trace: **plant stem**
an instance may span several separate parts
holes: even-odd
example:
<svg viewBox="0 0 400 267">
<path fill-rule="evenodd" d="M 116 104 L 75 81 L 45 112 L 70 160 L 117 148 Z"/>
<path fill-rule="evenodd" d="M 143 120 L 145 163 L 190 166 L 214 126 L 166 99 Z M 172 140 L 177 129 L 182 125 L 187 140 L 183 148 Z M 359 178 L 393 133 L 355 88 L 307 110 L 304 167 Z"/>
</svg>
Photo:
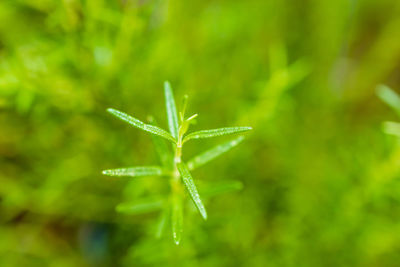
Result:
<svg viewBox="0 0 400 267">
<path fill-rule="evenodd" d="M 174 168 L 172 177 L 171 181 L 172 191 L 172 195 L 181 194 L 182 190 L 182 187 L 180 179 L 180 175 L 179 171 L 177 167 L 177 164 L 181 162 L 182 150 L 182 144 L 181 140 L 182 140 L 181 136 L 179 134 L 177 143 L 175 146 L 174 163 Z"/>
<path fill-rule="evenodd" d="M 182 208 L 183 198 L 183 186 L 180 178 L 181 178 L 177 165 L 181 162 L 182 146 L 180 141 L 174 146 L 175 150 L 173 166 L 173 171 L 170 182 L 171 186 L 171 192 L 170 199 L 172 206 L 172 228 L 174 240 L 177 246 L 179 245 L 181 238 L 183 219 L 183 212 Z M 182 139 L 179 135 L 178 140 Z"/>
</svg>

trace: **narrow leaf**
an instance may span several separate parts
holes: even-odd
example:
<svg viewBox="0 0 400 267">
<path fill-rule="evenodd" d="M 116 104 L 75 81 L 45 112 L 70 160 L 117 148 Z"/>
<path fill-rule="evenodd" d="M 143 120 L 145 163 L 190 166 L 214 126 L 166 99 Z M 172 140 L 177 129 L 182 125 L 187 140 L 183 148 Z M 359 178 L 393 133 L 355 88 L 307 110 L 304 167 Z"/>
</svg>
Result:
<svg viewBox="0 0 400 267">
<path fill-rule="evenodd" d="M 171 213 L 172 228 L 173 238 L 176 245 L 179 245 L 181 238 L 183 230 L 183 206 L 182 202 L 181 195 L 177 194 L 175 195 L 174 195 L 171 202 L 172 206 Z"/>
<path fill-rule="evenodd" d="M 204 206 L 202 201 L 201 200 L 197 189 L 195 185 L 192 177 L 187 166 L 183 163 L 182 162 L 177 164 L 177 167 L 184 183 L 195 205 L 205 221 L 207 218 L 207 214 Z"/>
<path fill-rule="evenodd" d="M 160 199 L 142 199 L 144 200 L 140 200 L 133 202 L 127 202 L 119 204 L 116 208 L 117 212 L 133 214 L 138 214 L 150 212 L 155 211 L 161 209 L 163 205 L 163 201 Z"/>
<path fill-rule="evenodd" d="M 378 85 L 376 89 L 377 94 L 381 100 L 391 107 L 393 109 L 400 115 L 400 96 L 394 91 L 388 87 L 384 85 Z"/>
<path fill-rule="evenodd" d="M 160 176 L 164 174 L 164 172 L 162 168 L 157 166 L 141 166 L 139 167 L 133 167 L 123 168 L 111 169 L 102 171 L 102 174 L 110 176 L 130 176 L 134 177 L 147 176 Z"/>
<path fill-rule="evenodd" d="M 387 121 L 383 123 L 383 131 L 388 134 L 398 136 L 396 137 L 400 137 L 400 123 Z"/>
<path fill-rule="evenodd" d="M 180 121 L 183 122 L 184 120 L 185 115 L 188 101 L 188 95 L 184 95 L 183 100 L 182 98 L 181 110 L 179 114 L 180 116 Z"/>
<path fill-rule="evenodd" d="M 184 137 L 183 142 L 185 142 L 192 139 L 197 139 L 208 138 L 231 134 L 245 132 L 253 129 L 250 127 L 225 127 L 227 128 L 222 128 L 207 130 L 203 130 L 191 133 Z"/>
<path fill-rule="evenodd" d="M 203 165 L 219 156 L 228 151 L 240 143 L 244 138 L 242 135 L 237 138 L 229 141 L 218 145 L 196 156 L 190 160 L 188 161 L 187 165 L 190 171 L 198 167 Z"/>
<path fill-rule="evenodd" d="M 226 180 L 228 181 L 223 181 L 219 182 L 207 187 L 202 190 L 202 195 L 206 198 L 213 197 L 213 196 L 226 193 L 240 190 L 243 188 L 243 184 L 239 181 L 233 180 Z"/>
<path fill-rule="evenodd" d="M 155 135 L 151 135 L 152 140 L 154 145 L 159 159 L 163 167 L 167 169 L 171 168 L 171 167 L 173 160 L 173 154 L 170 148 L 169 150 L 165 140 Z M 157 124 L 153 118 L 151 118 L 149 122 L 156 126 L 157 126 Z"/>
<path fill-rule="evenodd" d="M 162 137 L 174 143 L 176 142 L 175 138 L 170 134 L 166 131 L 156 126 L 150 125 L 151 124 L 146 124 L 143 122 L 123 112 L 110 108 L 107 111 L 122 120 L 140 129 L 151 133 Z"/>
<path fill-rule="evenodd" d="M 169 215 L 169 207 L 165 207 L 161 213 L 159 219 L 158 224 L 157 222 L 156 234 L 156 238 L 161 238 L 165 230 L 165 229 Z"/>
<path fill-rule="evenodd" d="M 169 82 L 165 81 L 164 85 L 164 89 L 166 106 L 167 115 L 168 119 L 168 123 L 170 131 L 170 132 L 175 139 L 178 137 L 178 131 L 179 127 L 178 120 L 177 112 L 174 98 L 172 90 Z"/>
</svg>

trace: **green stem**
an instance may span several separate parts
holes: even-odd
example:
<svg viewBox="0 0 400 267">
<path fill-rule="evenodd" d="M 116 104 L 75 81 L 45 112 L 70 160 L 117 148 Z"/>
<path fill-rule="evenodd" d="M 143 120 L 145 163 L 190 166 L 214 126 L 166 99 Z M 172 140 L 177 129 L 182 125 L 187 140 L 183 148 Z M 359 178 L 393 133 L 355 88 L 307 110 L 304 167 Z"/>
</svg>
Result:
<svg viewBox="0 0 400 267">
<path fill-rule="evenodd" d="M 172 222 L 173 236 L 176 244 L 178 245 L 180 241 L 181 237 L 183 218 L 183 206 L 182 208 L 184 197 L 184 188 L 180 173 L 178 169 L 178 165 L 182 160 L 182 138 L 184 134 L 180 126 L 178 134 L 177 141 L 174 145 L 175 152 L 174 155 L 173 167 L 173 171 L 170 182 L 171 186 L 171 193 L 170 198 L 172 206 Z"/>
<path fill-rule="evenodd" d="M 179 244 L 181 238 L 183 214 L 182 208 L 183 198 L 183 185 L 181 181 L 181 177 L 178 169 L 177 164 L 181 162 L 181 158 L 182 150 L 181 142 L 177 142 L 179 143 L 175 145 L 174 163 L 173 171 L 170 182 L 171 188 L 171 192 L 170 199 L 172 206 L 172 224 L 173 236 L 176 244 Z M 180 137 L 177 138 L 180 140 Z"/>
<path fill-rule="evenodd" d="M 181 162 L 182 152 L 182 144 L 181 140 L 182 140 L 181 136 L 179 134 L 177 143 L 175 146 L 174 161 L 173 165 L 174 163 L 173 173 L 171 181 L 172 193 L 174 195 L 181 194 L 182 192 L 182 185 L 179 171 L 177 167 L 177 164 Z"/>
</svg>

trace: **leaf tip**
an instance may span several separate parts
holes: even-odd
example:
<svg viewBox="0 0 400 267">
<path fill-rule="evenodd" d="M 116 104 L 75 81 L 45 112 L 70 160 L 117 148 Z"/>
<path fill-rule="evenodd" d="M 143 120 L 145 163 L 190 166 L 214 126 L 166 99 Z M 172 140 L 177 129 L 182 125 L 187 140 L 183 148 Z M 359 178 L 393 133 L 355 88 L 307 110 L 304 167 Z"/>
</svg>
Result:
<svg viewBox="0 0 400 267">
<path fill-rule="evenodd" d="M 204 206 L 199 210 L 202 217 L 205 221 L 206 221 L 208 217 L 205 207 Z"/>
<path fill-rule="evenodd" d="M 169 81 L 167 80 L 165 80 L 164 83 L 164 89 L 167 90 L 171 90 L 171 86 Z"/>
<path fill-rule="evenodd" d="M 198 114 L 197 113 L 193 115 L 186 119 L 186 121 L 190 121 L 196 118 L 197 116 L 198 118 Z"/>
<path fill-rule="evenodd" d="M 101 173 L 104 175 L 109 176 L 113 176 L 112 173 L 113 175 L 113 171 L 111 170 L 103 170 Z"/>
<path fill-rule="evenodd" d="M 179 245 L 181 240 L 181 238 L 180 234 L 176 233 L 178 232 L 173 232 L 173 236 L 174 242 L 176 245 Z"/>
<path fill-rule="evenodd" d="M 106 111 L 111 114 L 115 116 L 117 116 L 118 112 L 116 109 L 111 108 L 107 108 Z"/>
<path fill-rule="evenodd" d="M 378 84 L 375 88 L 376 92 L 378 93 L 384 90 L 389 89 L 387 88 L 389 87 L 384 84 Z"/>
</svg>

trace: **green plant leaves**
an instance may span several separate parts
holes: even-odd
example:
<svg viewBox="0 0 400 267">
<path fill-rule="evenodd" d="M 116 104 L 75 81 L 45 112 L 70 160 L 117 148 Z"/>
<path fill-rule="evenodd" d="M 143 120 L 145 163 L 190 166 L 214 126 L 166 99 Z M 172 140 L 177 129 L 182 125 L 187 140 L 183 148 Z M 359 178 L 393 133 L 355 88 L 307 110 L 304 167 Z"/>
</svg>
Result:
<svg viewBox="0 0 400 267">
<path fill-rule="evenodd" d="M 377 94 L 381 100 L 391 107 L 392 108 L 400 115 L 400 96 L 394 91 L 387 86 L 383 85 L 379 85 L 376 89 Z"/>
<path fill-rule="evenodd" d="M 137 214 L 155 211 L 161 209 L 163 205 L 163 200 L 159 199 L 155 199 L 151 198 L 153 199 L 146 199 L 140 200 L 133 202 L 128 202 L 119 204 L 116 208 L 117 212 L 133 214 Z"/>
<path fill-rule="evenodd" d="M 167 144 L 166 144 L 164 139 L 163 139 L 158 136 L 152 135 L 151 137 L 157 153 L 159 159 L 163 167 L 170 169 L 172 164 L 173 158 L 172 150 L 168 149 Z"/>
<path fill-rule="evenodd" d="M 394 110 L 400 117 L 400 97 L 396 92 L 385 85 L 378 85 L 376 89 L 376 92 L 379 98 Z M 388 121 L 387 121 L 383 123 L 383 131 L 388 134 L 393 135 L 400 137 L 400 123 Z"/>
<path fill-rule="evenodd" d="M 123 168 L 111 169 L 102 171 L 102 174 L 110 176 L 130 176 L 134 177 L 147 176 L 160 176 L 164 174 L 164 170 L 160 167 L 156 166 L 141 166 L 139 167 L 133 167 Z"/>
<path fill-rule="evenodd" d="M 237 138 L 229 141 L 218 145 L 196 156 L 187 162 L 187 167 L 191 170 L 192 170 L 203 165 L 212 160 L 236 146 L 241 142 L 242 142 L 244 138 L 242 135 Z"/>
<path fill-rule="evenodd" d="M 199 194 L 189 170 L 185 163 L 182 162 L 177 164 L 177 166 L 178 170 L 181 175 L 183 182 L 187 189 L 196 207 L 205 221 L 207 219 L 207 215 L 206 210 L 201 199 L 200 198 Z"/>
<path fill-rule="evenodd" d="M 150 117 L 149 125 L 123 112 L 110 108 L 107 111 L 122 120 L 130 124 L 135 127 L 150 133 L 162 166 L 141 166 L 104 170 L 102 173 L 109 176 L 128 176 L 132 177 L 155 176 L 169 176 L 171 184 L 171 192 L 167 200 L 159 197 L 155 198 L 143 199 L 138 201 L 122 203 L 117 206 L 116 210 L 121 213 L 138 214 L 162 209 L 155 231 L 156 237 L 160 238 L 168 225 L 171 225 L 174 243 L 178 245 L 181 243 L 183 228 L 184 195 L 183 184 L 190 196 L 195 206 L 205 221 L 207 218 L 207 213 L 204 205 L 199 195 L 198 190 L 190 173 L 190 171 L 207 163 L 233 148 L 243 141 L 244 137 L 240 136 L 236 138 L 213 147 L 194 157 L 186 164 L 182 162 L 182 147 L 183 143 L 192 139 L 201 139 L 246 132 L 253 129 L 250 127 L 230 127 L 198 131 L 185 135 L 187 130 L 197 116 L 196 113 L 185 120 L 185 114 L 187 102 L 187 96 L 184 97 L 181 111 L 178 118 L 177 110 L 172 89 L 169 82 L 165 80 L 164 85 L 165 102 L 168 122 L 169 132 L 157 126 L 156 122 Z M 242 188 L 241 182 L 226 180 L 205 188 L 203 192 L 206 198 L 219 194 L 239 190 Z M 173 143 L 172 147 L 175 151 L 168 147 L 165 139 Z M 176 168 L 179 173 L 176 173 Z"/>
<path fill-rule="evenodd" d="M 140 129 L 151 133 L 162 137 L 176 144 L 176 140 L 171 134 L 164 130 L 156 126 L 150 125 L 151 124 L 146 124 L 143 122 L 123 112 L 110 108 L 108 108 L 107 111 L 122 120 Z"/>
<path fill-rule="evenodd" d="M 387 121 L 383 123 L 383 130 L 385 133 L 399 137 L 400 137 L 400 123 L 388 121 Z"/>
<path fill-rule="evenodd" d="M 173 156 L 171 149 L 169 149 L 167 145 L 166 140 L 156 135 L 151 135 L 152 140 L 159 159 L 163 167 L 167 169 L 171 169 L 172 168 Z M 149 122 L 156 126 L 158 125 L 152 116 L 149 120 Z"/>
<path fill-rule="evenodd" d="M 188 140 L 195 139 L 199 139 L 215 137 L 219 136 L 232 134 L 245 132 L 253 129 L 250 127 L 225 127 L 227 128 L 222 128 L 207 130 L 203 130 L 194 132 L 189 134 L 184 137 L 183 142 L 190 141 Z"/>
<path fill-rule="evenodd" d="M 172 200 L 171 202 L 172 206 L 171 213 L 172 228 L 173 238 L 176 245 L 179 245 L 181 238 L 183 230 L 183 206 L 182 199 L 180 194 L 176 194 L 172 196 Z"/>
<path fill-rule="evenodd" d="M 175 139 L 178 138 L 178 132 L 179 128 L 177 112 L 174 98 L 172 90 L 169 82 L 165 80 L 164 84 L 164 88 L 166 107 L 169 128 L 172 135 Z"/>
<path fill-rule="evenodd" d="M 169 217 L 169 210 L 170 210 L 169 206 L 166 206 L 161 213 L 157 225 L 155 234 L 156 238 L 161 238 L 165 230 L 166 224 L 167 226 L 167 221 Z"/>
</svg>

